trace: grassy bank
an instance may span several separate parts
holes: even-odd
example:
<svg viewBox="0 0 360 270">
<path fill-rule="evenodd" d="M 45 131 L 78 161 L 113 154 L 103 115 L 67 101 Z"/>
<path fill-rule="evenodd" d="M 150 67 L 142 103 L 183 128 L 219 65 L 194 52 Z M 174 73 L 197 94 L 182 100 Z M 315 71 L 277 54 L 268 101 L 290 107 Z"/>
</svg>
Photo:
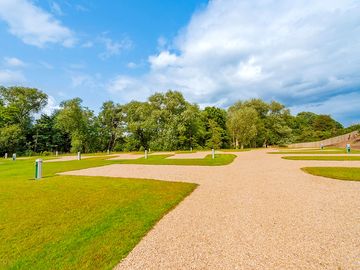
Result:
<svg viewBox="0 0 360 270">
<path fill-rule="evenodd" d="M 311 160 L 328 161 L 360 161 L 360 156 L 285 156 L 281 158 L 283 159 L 290 160 Z"/>
<path fill-rule="evenodd" d="M 360 168 L 354 167 L 306 167 L 301 169 L 304 171 L 310 174 L 320 176 L 337 179 L 341 180 L 354 181 L 360 181 Z"/>
</svg>

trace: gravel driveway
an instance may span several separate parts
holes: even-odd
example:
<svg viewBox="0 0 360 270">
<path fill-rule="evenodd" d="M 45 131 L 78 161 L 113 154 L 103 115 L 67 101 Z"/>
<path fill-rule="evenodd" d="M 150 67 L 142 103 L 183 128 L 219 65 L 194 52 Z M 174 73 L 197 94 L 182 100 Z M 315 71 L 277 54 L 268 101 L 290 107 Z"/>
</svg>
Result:
<svg viewBox="0 0 360 270">
<path fill-rule="evenodd" d="M 96 175 L 122 177 L 149 178 L 164 180 L 194 182 L 201 185 L 172 211 L 163 218 L 119 265 L 115 269 L 276 269 L 360 269 L 360 182 L 340 181 L 306 174 L 298 168 L 306 166 L 360 166 L 360 162 L 312 161 L 301 161 L 283 160 L 280 155 L 268 155 L 264 149 L 239 153 L 233 164 L 218 167 L 130 165 L 113 165 L 66 173 L 74 175 Z"/>
</svg>

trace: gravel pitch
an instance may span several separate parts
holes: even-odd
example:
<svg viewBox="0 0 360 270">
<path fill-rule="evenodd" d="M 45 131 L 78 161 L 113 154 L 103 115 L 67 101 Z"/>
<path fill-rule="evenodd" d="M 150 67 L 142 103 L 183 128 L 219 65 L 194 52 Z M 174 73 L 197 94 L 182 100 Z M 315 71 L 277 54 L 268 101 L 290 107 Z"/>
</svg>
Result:
<svg viewBox="0 0 360 270">
<path fill-rule="evenodd" d="M 216 167 L 133 165 L 113 165 L 65 173 L 73 175 L 89 175 L 144 178 L 198 183 L 199 187 L 173 210 L 157 223 L 154 227 L 122 262 L 115 269 L 281 269 L 360 269 L 360 182 L 341 181 L 309 175 L 299 169 L 305 166 L 360 166 L 360 162 L 308 161 L 294 161 L 281 159 L 281 155 L 270 155 L 260 150 L 240 153 L 231 165 Z"/>
</svg>

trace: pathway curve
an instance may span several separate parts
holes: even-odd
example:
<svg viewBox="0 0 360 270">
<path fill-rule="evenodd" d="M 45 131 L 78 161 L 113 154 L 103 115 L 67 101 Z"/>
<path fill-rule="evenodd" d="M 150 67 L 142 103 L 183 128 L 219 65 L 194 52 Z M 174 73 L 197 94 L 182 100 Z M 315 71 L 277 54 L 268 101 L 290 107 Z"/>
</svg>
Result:
<svg viewBox="0 0 360 270">
<path fill-rule="evenodd" d="M 114 165 L 71 172 L 67 174 L 146 178 L 200 183 L 199 187 L 172 211 L 163 218 L 119 265 L 115 269 L 276 269 L 360 269 L 360 182 L 339 181 L 305 174 L 298 168 L 306 166 L 360 166 L 360 162 L 312 161 L 295 161 L 281 159 L 281 155 L 270 155 L 261 150 L 240 153 L 233 163 L 227 166 L 215 167 L 134 165 Z"/>
</svg>

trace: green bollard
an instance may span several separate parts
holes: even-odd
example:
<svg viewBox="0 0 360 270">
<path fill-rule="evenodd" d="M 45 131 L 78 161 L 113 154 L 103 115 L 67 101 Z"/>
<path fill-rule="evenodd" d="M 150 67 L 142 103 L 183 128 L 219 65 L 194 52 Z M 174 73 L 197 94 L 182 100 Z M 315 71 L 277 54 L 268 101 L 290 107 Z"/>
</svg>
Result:
<svg viewBox="0 0 360 270">
<path fill-rule="evenodd" d="M 43 160 L 41 159 L 37 159 L 35 162 L 35 180 L 38 180 L 42 178 L 42 166 Z"/>
</svg>

